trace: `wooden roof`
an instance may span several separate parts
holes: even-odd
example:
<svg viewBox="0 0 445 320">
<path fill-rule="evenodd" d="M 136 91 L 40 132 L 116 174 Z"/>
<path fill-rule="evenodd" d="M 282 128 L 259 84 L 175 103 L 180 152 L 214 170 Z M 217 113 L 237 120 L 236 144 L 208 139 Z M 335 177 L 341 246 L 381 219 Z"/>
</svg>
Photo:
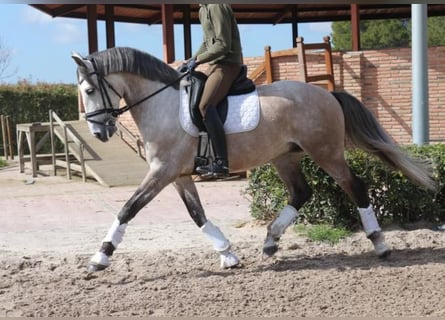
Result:
<svg viewBox="0 0 445 320">
<path fill-rule="evenodd" d="M 350 4 L 323 4 L 314 3 L 310 4 L 231 4 L 239 24 L 267 24 L 290 23 L 296 18 L 297 23 L 350 20 Z M 162 24 L 161 13 L 161 4 L 113 4 L 114 12 L 114 21 L 147 24 Z M 360 19 L 411 18 L 411 4 L 360 4 Z M 87 4 L 33 4 L 32 6 L 54 17 L 64 17 L 85 19 L 87 14 Z M 190 23 L 198 23 L 198 4 L 174 4 L 174 23 L 184 23 L 185 16 L 184 12 L 190 10 Z M 440 16 L 445 15 L 445 4 L 428 4 L 428 16 Z M 97 18 L 105 21 L 105 4 L 97 4 Z"/>
<path fill-rule="evenodd" d="M 191 56 L 191 24 L 199 23 L 198 16 L 199 4 L 168 4 L 150 3 L 146 0 L 135 0 L 132 4 L 114 3 L 119 0 L 107 0 L 106 4 L 36 4 L 30 5 L 54 17 L 78 18 L 87 20 L 89 53 L 98 51 L 98 42 L 97 21 L 102 20 L 106 21 L 107 48 L 114 47 L 115 40 L 114 22 L 138 23 L 151 25 L 156 24 L 162 24 L 163 39 L 164 61 L 171 64 L 175 59 L 173 24 L 184 24 L 184 56 L 187 58 Z M 411 18 L 411 4 L 387 4 L 383 3 L 363 4 L 321 4 L 316 0 L 310 3 L 302 4 L 285 4 L 271 3 L 267 4 L 231 3 L 238 24 L 271 24 L 288 23 L 292 24 L 292 40 L 298 36 L 298 23 L 312 22 L 351 21 L 352 37 L 352 50 L 356 51 L 360 50 L 360 37 L 359 20 L 371 19 Z M 445 4 L 427 4 L 428 16 L 445 16 Z"/>
</svg>

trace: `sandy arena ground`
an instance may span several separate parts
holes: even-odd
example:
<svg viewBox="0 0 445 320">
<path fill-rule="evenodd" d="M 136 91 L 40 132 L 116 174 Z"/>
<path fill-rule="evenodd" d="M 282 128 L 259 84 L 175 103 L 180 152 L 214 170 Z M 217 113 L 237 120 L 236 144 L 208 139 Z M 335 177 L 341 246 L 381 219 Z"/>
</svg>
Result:
<svg viewBox="0 0 445 320">
<path fill-rule="evenodd" d="M 243 267 L 231 270 L 220 270 L 218 256 L 189 217 L 183 204 L 171 185 L 138 214 L 129 227 L 123 242 L 112 258 L 112 265 L 102 273 L 88 274 L 86 268 L 89 257 L 97 250 L 115 216 L 136 187 L 105 188 L 94 182 L 83 183 L 77 179 L 69 181 L 63 176 L 42 176 L 32 179 L 28 171 L 21 175 L 16 164 L 4 169 L 0 169 L 0 316 L 268 316 L 344 317 L 349 316 L 414 316 L 445 317 L 445 233 L 426 229 L 407 231 L 398 229 L 386 230 L 387 240 L 394 250 L 390 258 L 382 261 L 374 256 L 370 243 L 361 232 L 334 246 L 312 242 L 289 231 L 283 237 L 280 250 L 275 258 L 263 261 L 261 257 L 262 244 L 266 233 L 265 226 L 258 225 L 251 219 L 248 207 L 249 201 L 241 194 L 248 182 L 241 180 L 218 182 L 202 182 L 197 184 L 208 217 L 217 224 L 231 241 L 233 248 L 243 262 Z"/>
</svg>

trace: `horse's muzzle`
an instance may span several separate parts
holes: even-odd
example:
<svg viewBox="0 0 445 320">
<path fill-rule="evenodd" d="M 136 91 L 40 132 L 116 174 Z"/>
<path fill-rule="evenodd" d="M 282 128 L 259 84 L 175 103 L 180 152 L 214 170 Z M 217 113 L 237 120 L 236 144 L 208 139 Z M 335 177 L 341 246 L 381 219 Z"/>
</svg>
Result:
<svg viewBox="0 0 445 320">
<path fill-rule="evenodd" d="M 90 129 L 92 133 L 95 137 L 103 142 L 107 142 L 114 134 L 117 130 L 116 126 L 114 125 L 103 125 L 99 126 L 95 125 L 97 126 L 90 126 Z"/>
</svg>

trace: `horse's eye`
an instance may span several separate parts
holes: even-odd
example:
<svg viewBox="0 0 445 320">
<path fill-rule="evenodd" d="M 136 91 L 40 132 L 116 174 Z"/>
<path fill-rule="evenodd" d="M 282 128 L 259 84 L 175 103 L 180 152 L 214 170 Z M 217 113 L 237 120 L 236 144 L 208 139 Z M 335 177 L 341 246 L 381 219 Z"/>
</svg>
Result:
<svg viewBox="0 0 445 320">
<path fill-rule="evenodd" d="M 93 94 L 95 90 L 94 88 L 89 88 L 87 89 L 86 90 L 86 94 L 89 95 Z"/>
</svg>

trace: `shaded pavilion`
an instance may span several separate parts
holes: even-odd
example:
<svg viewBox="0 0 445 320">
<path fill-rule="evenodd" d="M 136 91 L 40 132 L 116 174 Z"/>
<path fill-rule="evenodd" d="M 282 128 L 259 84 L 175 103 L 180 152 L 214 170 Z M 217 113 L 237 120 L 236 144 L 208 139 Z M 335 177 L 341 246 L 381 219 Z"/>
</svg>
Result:
<svg viewBox="0 0 445 320">
<path fill-rule="evenodd" d="M 164 62 L 169 63 L 175 61 L 174 24 L 182 24 L 184 36 L 184 57 L 188 58 L 192 55 L 191 44 L 191 25 L 199 23 L 198 14 L 199 4 L 147 4 L 146 2 L 129 4 L 123 3 L 97 4 L 32 4 L 31 6 L 53 17 L 77 18 L 86 20 L 88 28 L 88 47 L 90 53 L 98 51 L 98 39 L 97 22 L 101 20 L 105 21 L 106 33 L 106 47 L 110 48 L 115 46 L 115 37 L 114 22 L 124 22 L 153 25 L 154 24 L 162 24 Z M 383 3 L 367 4 L 321 4 L 314 2 L 307 4 L 232 4 L 233 11 L 239 24 L 271 24 L 290 23 L 292 30 L 292 38 L 289 43 L 296 47 L 295 39 L 299 36 L 297 23 L 341 21 L 351 21 L 352 35 L 352 51 L 360 51 L 360 38 L 359 23 L 361 19 L 411 18 L 411 4 L 387 4 Z M 428 4 L 428 16 L 445 16 L 445 4 Z"/>
</svg>

